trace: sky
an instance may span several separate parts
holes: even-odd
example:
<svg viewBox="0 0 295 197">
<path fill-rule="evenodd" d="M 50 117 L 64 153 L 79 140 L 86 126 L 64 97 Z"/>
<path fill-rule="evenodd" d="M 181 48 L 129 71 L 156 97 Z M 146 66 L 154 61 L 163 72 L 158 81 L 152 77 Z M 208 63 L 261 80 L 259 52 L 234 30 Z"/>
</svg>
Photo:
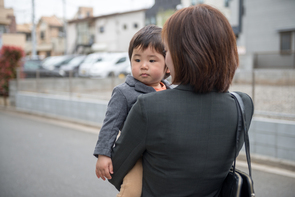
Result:
<svg viewBox="0 0 295 197">
<path fill-rule="evenodd" d="M 39 20 L 41 16 L 50 16 L 55 15 L 62 18 L 64 10 L 63 9 L 63 2 L 65 1 L 66 7 L 66 19 L 72 19 L 78 10 L 78 7 L 82 6 L 87 7 L 93 7 L 94 16 L 96 16 L 118 12 L 147 8 L 151 7 L 154 3 L 154 0 L 34 0 L 35 2 L 35 23 Z M 4 0 L 4 4 L 5 8 L 13 8 L 16 19 L 17 24 L 31 23 L 32 19 L 32 0 Z"/>
</svg>

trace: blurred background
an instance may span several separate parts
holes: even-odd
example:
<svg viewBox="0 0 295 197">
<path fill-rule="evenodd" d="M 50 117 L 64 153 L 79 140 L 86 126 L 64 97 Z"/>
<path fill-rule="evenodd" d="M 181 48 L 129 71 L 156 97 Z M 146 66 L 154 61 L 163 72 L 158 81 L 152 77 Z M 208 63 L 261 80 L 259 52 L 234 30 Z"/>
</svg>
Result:
<svg viewBox="0 0 295 197">
<path fill-rule="evenodd" d="M 295 28 L 295 0 L 273 0 L 247 1 L 239 0 L 146 0 L 142 1 L 128 0 L 111 0 L 107 1 L 97 0 L 74 1 L 58 0 L 49 1 L 33 0 L 0 0 L 0 46 L 3 52 L 6 46 L 18 47 L 22 54 L 22 58 L 14 64 L 15 66 L 6 88 L 7 92 L 2 94 L 1 104 L 23 108 L 20 103 L 27 103 L 20 98 L 22 94 L 33 94 L 32 99 L 38 95 L 57 96 L 65 96 L 69 99 L 100 99 L 106 101 L 110 99 L 112 89 L 117 85 L 123 82 L 126 75 L 131 74 L 130 64 L 127 52 L 130 39 L 142 27 L 149 24 L 154 24 L 162 27 L 165 21 L 178 9 L 198 4 L 209 4 L 220 10 L 228 19 L 236 36 L 240 62 L 230 90 L 246 92 L 252 97 L 255 105 L 255 116 L 295 121 Z M 32 108 L 27 110 L 37 110 Z"/>
<path fill-rule="evenodd" d="M 126 75 L 131 74 L 130 63 L 127 52 L 130 40 L 137 31 L 146 25 L 153 24 L 162 27 L 166 20 L 178 9 L 198 4 L 208 4 L 220 10 L 230 22 L 236 37 L 240 63 L 229 91 L 238 91 L 245 92 L 252 97 L 255 108 L 254 116 L 250 130 L 251 153 L 280 161 L 288 161 L 288 165 L 295 169 L 295 38 L 295 0 L 289 0 L 142 0 L 70 0 L 0 0 L 0 106 L 22 112 L 100 127 L 103 121 L 108 101 L 115 86 L 124 82 Z M 95 139 L 90 147 L 94 147 Z M 291 193 L 293 186 L 288 189 Z M 273 191 L 266 188 L 265 191 Z"/>
</svg>

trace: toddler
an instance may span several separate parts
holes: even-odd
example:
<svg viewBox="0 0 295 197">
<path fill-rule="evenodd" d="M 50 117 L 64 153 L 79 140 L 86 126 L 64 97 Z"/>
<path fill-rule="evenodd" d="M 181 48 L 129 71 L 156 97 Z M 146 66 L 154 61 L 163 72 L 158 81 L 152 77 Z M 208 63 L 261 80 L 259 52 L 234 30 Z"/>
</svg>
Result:
<svg viewBox="0 0 295 197">
<path fill-rule="evenodd" d="M 111 179 L 111 174 L 113 174 L 113 168 L 111 158 L 111 151 L 118 134 L 122 128 L 125 120 L 131 108 L 136 101 L 139 95 L 157 91 L 165 90 L 170 88 L 168 83 L 165 79 L 171 74 L 165 64 L 165 55 L 164 46 L 161 39 L 161 28 L 153 25 L 149 25 L 144 27 L 137 32 L 130 41 L 129 50 L 129 57 L 131 64 L 131 68 L 132 76 L 126 76 L 126 82 L 114 88 L 107 110 L 103 125 L 100 131 L 97 143 L 93 154 L 98 158 L 96 165 L 96 174 L 98 178 L 106 179 Z M 132 197 L 141 196 L 142 180 L 142 169 L 141 158 L 125 177 L 121 186 L 120 192 L 116 197 Z"/>
</svg>

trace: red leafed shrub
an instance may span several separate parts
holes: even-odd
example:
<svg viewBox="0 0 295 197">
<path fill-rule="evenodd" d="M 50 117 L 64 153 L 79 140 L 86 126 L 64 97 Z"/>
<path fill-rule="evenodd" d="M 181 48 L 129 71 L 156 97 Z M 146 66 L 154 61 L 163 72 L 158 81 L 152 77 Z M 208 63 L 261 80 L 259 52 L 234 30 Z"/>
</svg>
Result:
<svg viewBox="0 0 295 197">
<path fill-rule="evenodd" d="M 16 70 L 20 65 L 20 61 L 24 54 L 24 53 L 23 49 L 19 47 L 9 46 L 3 46 L 0 52 L 0 95 L 3 95 L 5 99 L 8 95 L 9 91 L 9 80 L 12 79 L 16 78 Z"/>
</svg>

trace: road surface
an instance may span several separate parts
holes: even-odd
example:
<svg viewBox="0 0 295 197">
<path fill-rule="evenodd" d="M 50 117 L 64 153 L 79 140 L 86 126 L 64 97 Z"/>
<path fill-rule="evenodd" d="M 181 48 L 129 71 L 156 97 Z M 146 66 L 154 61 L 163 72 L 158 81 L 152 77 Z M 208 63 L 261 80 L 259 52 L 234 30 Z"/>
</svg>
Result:
<svg viewBox="0 0 295 197">
<path fill-rule="evenodd" d="M 86 197 L 115 197 L 117 193 L 116 189 L 109 183 L 96 178 L 94 170 L 96 161 L 92 154 L 97 138 L 98 129 L 51 119 L 5 111 L 0 109 L 0 197 L 77 197 L 81 196 Z M 289 171 L 282 169 L 277 169 L 263 165 L 253 164 L 253 174 L 256 197 L 295 197 L 295 172 Z M 240 163 L 238 168 L 247 171 L 247 169 L 243 167 L 244 163 Z"/>
</svg>

